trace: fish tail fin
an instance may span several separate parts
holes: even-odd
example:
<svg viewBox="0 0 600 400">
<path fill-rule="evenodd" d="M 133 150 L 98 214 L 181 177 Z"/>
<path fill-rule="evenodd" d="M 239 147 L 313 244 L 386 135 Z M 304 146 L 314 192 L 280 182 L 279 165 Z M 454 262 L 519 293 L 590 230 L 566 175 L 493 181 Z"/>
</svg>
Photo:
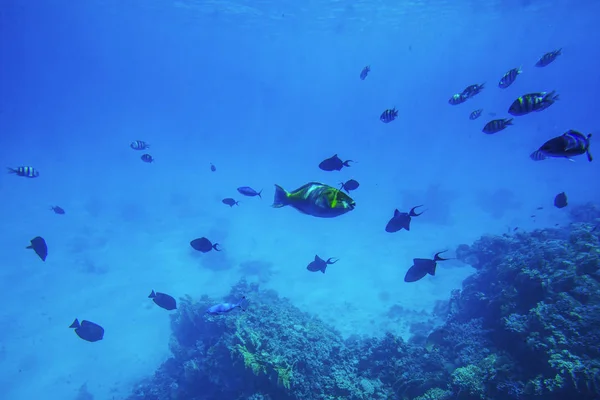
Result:
<svg viewBox="0 0 600 400">
<path fill-rule="evenodd" d="M 326 261 L 327 266 L 328 265 L 335 264 L 340 259 L 330 258 Z"/>
<path fill-rule="evenodd" d="M 73 323 L 68 327 L 71 328 L 79 328 L 80 326 L 80 324 L 77 318 L 73 321 Z"/>
<path fill-rule="evenodd" d="M 452 259 L 450 258 L 443 258 L 439 256 L 440 254 L 448 251 L 449 250 L 446 250 L 439 252 L 434 255 L 434 261 L 444 261 Z"/>
<path fill-rule="evenodd" d="M 512 121 L 513 121 L 514 118 L 509 118 L 511 119 L 505 119 L 504 123 L 506 124 L 504 125 L 513 125 Z"/>
<path fill-rule="evenodd" d="M 213 244 L 212 248 L 217 251 L 222 251 L 222 248 L 218 248 L 220 247 L 220 244 L 218 243 L 214 243 L 216 244 Z"/>
<path fill-rule="evenodd" d="M 343 162 L 343 164 L 345 167 L 349 167 L 352 165 L 348 164 L 351 162 L 353 163 L 356 161 L 351 160 L 347 160 Z"/>
<path fill-rule="evenodd" d="M 153 289 L 148 297 L 149 298 L 155 298 L 156 296 L 155 292 Z"/>
<path fill-rule="evenodd" d="M 276 184 L 275 185 L 275 192 L 272 207 L 276 208 L 280 208 L 285 206 L 289 204 L 289 198 L 290 194 L 284 189 L 280 186 Z"/>
<path fill-rule="evenodd" d="M 261 189 L 258 193 L 259 198 L 263 199 L 262 198 L 261 194 L 263 190 L 264 189 Z"/>
<path fill-rule="evenodd" d="M 418 216 L 422 215 L 426 210 L 423 211 L 419 213 L 416 213 L 416 209 L 423 206 L 424 205 L 419 205 L 414 207 L 410 210 L 409 214 L 411 217 Z"/>
<path fill-rule="evenodd" d="M 9 167 L 7 167 L 8 172 L 9 174 L 13 174 L 17 173 L 17 170 Z"/>
</svg>

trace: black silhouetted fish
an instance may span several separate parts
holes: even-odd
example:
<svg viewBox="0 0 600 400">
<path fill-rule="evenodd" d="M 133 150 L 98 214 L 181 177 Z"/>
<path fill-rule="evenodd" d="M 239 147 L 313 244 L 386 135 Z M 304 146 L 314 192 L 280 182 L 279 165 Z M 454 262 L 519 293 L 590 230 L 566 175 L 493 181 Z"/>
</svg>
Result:
<svg viewBox="0 0 600 400">
<path fill-rule="evenodd" d="M 567 196 L 565 192 L 561 192 L 555 196 L 554 202 L 554 206 L 560 209 L 565 207 L 568 205 Z"/>
<path fill-rule="evenodd" d="M 144 154 L 140 157 L 143 162 L 150 163 L 154 162 L 154 158 L 149 154 Z"/>
<path fill-rule="evenodd" d="M 201 252 L 206 253 L 212 250 L 221 251 L 219 248 L 220 245 L 218 243 L 212 244 L 210 240 L 205 237 L 201 237 L 203 238 L 198 238 L 191 241 L 190 244 L 194 249 Z"/>
<path fill-rule="evenodd" d="M 33 249 L 38 256 L 43 260 L 41 261 L 45 261 L 48 254 L 48 250 L 47 245 L 45 241 L 42 237 L 38 236 L 31 240 L 31 245 L 30 245 L 25 248 L 29 249 Z"/>
<path fill-rule="evenodd" d="M 223 203 L 232 207 L 235 205 L 239 205 L 239 201 L 234 200 L 236 199 L 230 198 L 226 198 L 222 200 L 222 204 Z"/>
<path fill-rule="evenodd" d="M 419 216 L 425 211 L 418 213 L 415 212 L 416 208 L 422 207 L 422 205 L 419 205 L 412 208 L 409 212 L 410 213 L 400 212 L 397 208 L 394 212 L 394 214 L 387 224 L 385 230 L 386 232 L 393 233 L 403 229 L 410 231 L 410 225 L 412 217 Z"/>
<path fill-rule="evenodd" d="M 369 72 L 370 72 L 370 66 L 365 66 L 361 71 L 360 75 L 360 79 L 363 80 L 367 77 Z"/>
<path fill-rule="evenodd" d="M 354 162 L 353 160 L 349 160 L 343 161 L 339 158 L 337 154 L 329 158 L 324 160 L 319 164 L 319 168 L 325 171 L 340 171 L 344 167 L 350 167 L 350 162 Z"/>
<path fill-rule="evenodd" d="M 49 208 L 57 214 L 65 215 L 65 210 L 59 206 L 52 206 Z"/>
<path fill-rule="evenodd" d="M 215 173 L 216 169 L 215 165 L 211 163 L 210 165 L 210 169 L 213 173 L 214 171 Z"/>
<path fill-rule="evenodd" d="M 30 178 L 35 178 L 39 176 L 39 172 L 34 168 L 29 166 L 18 166 L 20 167 L 12 168 L 9 167 L 7 168 L 10 174 L 15 174 L 18 176 Z"/>
<path fill-rule="evenodd" d="M 548 65 L 554 61 L 559 55 L 561 55 L 562 48 L 546 53 L 536 62 L 535 66 L 538 67 L 544 67 Z"/>
<path fill-rule="evenodd" d="M 314 272 L 320 271 L 323 273 L 325 273 L 327 266 L 335 263 L 340 260 L 337 259 L 331 258 L 330 258 L 326 261 L 322 259 L 317 255 L 315 255 L 315 259 L 307 266 L 307 270 Z"/>
<path fill-rule="evenodd" d="M 151 294 L 147 297 L 153 299 L 154 303 L 158 305 L 158 306 L 167 310 L 172 310 L 176 309 L 176 300 L 170 295 L 152 290 Z"/>
<path fill-rule="evenodd" d="M 244 187 L 238 187 L 237 190 L 239 193 L 245 196 L 252 197 L 259 196 L 262 200 L 261 192 L 262 194 L 262 189 L 258 192 L 252 188 L 247 186 L 242 186 Z"/>
<path fill-rule="evenodd" d="M 149 148 L 150 146 L 149 144 L 143 141 L 139 140 L 136 140 L 130 143 L 130 147 L 135 150 L 144 150 Z"/>
<path fill-rule="evenodd" d="M 346 191 L 348 193 L 353 190 L 355 190 L 360 186 L 359 182 L 353 179 L 350 179 L 349 181 L 343 182 L 340 183 L 341 187 L 341 189 Z"/>
<path fill-rule="evenodd" d="M 82 320 L 81 323 L 76 318 L 69 328 L 75 329 L 75 333 L 82 339 L 91 342 L 95 342 L 103 339 L 104 333 L 104 328 L 97 324 L 86 320 Z"/>
<path fill-rule="evenodd" d="M 425 259 L 419 258 L 413 259 L 413 266 L 410 267 L 405 276 L 404 281 L 407 282 L 415 282 L 423 278 L 428 274 L 435 276 L 436 267 L 438 261 L 450 260 L 439 257 L 438 255 L 446 251 L 442 251 L 435 254 L 434 259 Z"/>
<path fill-rule="evenodd" d="M 533 152 L 529 157 L 535 161 L 543 160 L 549 157 L 554 157 L 559 158 L 563 157 L 569 159 L 573 156 L 586 154 L 589 162 L 591 162 L 593 158 L 589 150 L 590 144 L 591 134 L 585 135 L 582 133 L 574 130 L 570 130 L 562 135 L 551 139 L 546 142 L 537 150 Z"/>
</svg>

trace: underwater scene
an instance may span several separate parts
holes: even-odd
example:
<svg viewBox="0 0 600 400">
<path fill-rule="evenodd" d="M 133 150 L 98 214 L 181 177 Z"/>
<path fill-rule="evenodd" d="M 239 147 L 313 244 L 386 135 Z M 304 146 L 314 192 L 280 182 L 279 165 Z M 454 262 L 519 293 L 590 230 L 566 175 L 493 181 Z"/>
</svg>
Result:
<svg viewBox="0 0 600 400">
<path fill-rule="evenodd" d="M 600 400 L 600 167 L 599 77 L 600 2 L 592 0 L 321 0 L 127 0 L 47 1 L 0 0 L 0 262 L 0 400 Z"/>
</svg>

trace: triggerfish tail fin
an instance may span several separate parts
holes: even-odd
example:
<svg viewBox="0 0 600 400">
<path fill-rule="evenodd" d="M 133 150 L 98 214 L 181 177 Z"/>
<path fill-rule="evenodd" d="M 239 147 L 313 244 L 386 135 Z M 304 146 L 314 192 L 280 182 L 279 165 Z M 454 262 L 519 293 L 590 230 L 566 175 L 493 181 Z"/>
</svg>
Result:
<svg viewBox="0 0 600 400">
<path fill-rule="evenodd" d="M 259 197 L 260 198 L 262 199 L 261 192 L 262 194 L 263 189 L 261 189 L 257 194 Z"/>
<path fill-rule="evenodd" d="M 589 150 L 590 146 L 590 140 L 592 136 L 592 134 L 588 134 L 587 139 L 587 145 L 586 154 L 589 162 L 591 162 L 593 159 L 593 157 Z"/>
<path fill-rule="evenodd" d="M 246 310 L 246 309 L 243 305 L 246 300 L 246 296 L 242 296 L 240 300 L 238 301 L 237 305 L 241 310 L 245 312 Z"/>
<path fill-rule="evenodd" d="M 343 162 L 343 165 L 346 167 L 350 167 L 351 165 L 350 166 L 351 161 L 353 163 L 356 161 L 351 160 L 347 160 Z"/>
<path fill-rule="evenodd" d="M 448 251 L 449 250 L 446 250 L 439 252 L 434 255 L 434 261 L 444 261 L 452 259 L 450 258 L 443 258 L 439 256 L 440 254 Z"/>
<path fill-rule="evenodd" d="M 409 214 L 411 217 L 418 216 L 419 216 L 425 212 L 425 210 L 419 213 L 417 213 L 414 211 L 418 208 L 423 206 L 424 205 L 419 205 L 414 207 L 410 210 Z"/>
<path fill-rule="evenodd" d="M 275 185 L 275 192 L 272 207 L 276 208 L 280 208 L 285 206 L 289 204 L 289 198 L 290 194 L 284 189 L 280 186 L 279 185 Z"/>
<path fill-rule="evenodd" d="M 215 250 L 218 251 L 222 251 L 222 248 L 220 248 L 220 244 L 216 243 L 211 247 Z"/>
</svg>

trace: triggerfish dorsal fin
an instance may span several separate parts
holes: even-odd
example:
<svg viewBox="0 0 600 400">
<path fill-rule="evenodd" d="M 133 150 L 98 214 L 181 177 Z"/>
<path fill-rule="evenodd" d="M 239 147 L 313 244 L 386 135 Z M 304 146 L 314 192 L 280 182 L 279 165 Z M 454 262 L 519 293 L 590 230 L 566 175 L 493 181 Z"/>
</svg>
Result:
<svg viewBox="0 0 600 400">
<path fill-rule="evenodd" d="M 69 328 L 73 328 L 75 329 L 80 327 L 80 324 L 77 318 L 76 318 L 73 323 L 69 326 Z"/>
<path fill-rule="evenodd" d="M 148 297 L 149 298 L 155 298 L 156 296 L 155 292 L 153 289 Z"/>
</svg>

